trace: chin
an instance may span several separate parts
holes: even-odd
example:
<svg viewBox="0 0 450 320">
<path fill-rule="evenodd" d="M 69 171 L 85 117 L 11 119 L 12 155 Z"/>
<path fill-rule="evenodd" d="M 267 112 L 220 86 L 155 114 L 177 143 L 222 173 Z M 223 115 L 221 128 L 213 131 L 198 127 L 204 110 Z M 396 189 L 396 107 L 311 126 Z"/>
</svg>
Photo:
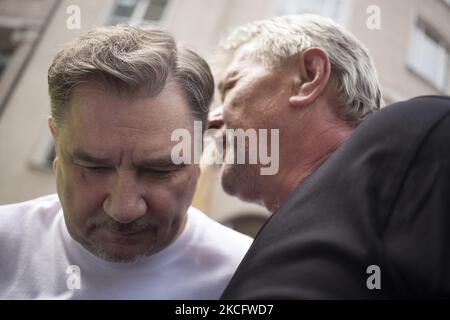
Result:
<svg viewBox="0 0 450 320">
<path fill-rule="evenodd" d="M 238 165 L 234 164 L 225 164 L 223 167 L 221 177 L 221 182 L 223 190 L 229 195 L 238 197 L 240 200 L 248 202 L 258 202 L 255 192 L 254 184 L 254 180 L 247 170 L 243 169 L 247 166 Z"/>
<path fill-rule="evenodd" d="M 121 263 L 130 263 L 140 259 L 143 258 L 147 257 L 154 253 L 150 252 L 126 252 L 125 250 L 119 251 L 121 250 L 113 251 L 101 250 L 97 250 L 93 253 L 102 259 L 110 262 Z"/>
<path fill-rule="evenodd" d="M 234 165 L 224 164 L 222 168 L 221 177 L 221 182 L 223 190 L 228 194 L 231 195 L 235 196 L 237 192 L 236 193 L 237 184 L 236 186 L 237 181 L 236 181 L 238 178 L 235 172 Z"/>
<path fill-rule="evenodd" d="M 130 263 L 140 260 L 138 259 L 142 259 L 148 256 L 148 255 L 139 254 L 137 255 L 113 255 L 105 254 L 101 256 L 99 256 L 99 257 L 107 261 L 117 263 Z"/>
<path fill-rule="evenodd" d="M 102 259 L 110 262 L 125 263 L 129 263 L 149 256 L 155 253 L 152 247 L 148 248 L 136 247 L 124 244 L 116 244 L 109 243 L 107 244 L 100 244 L 87 248 L 91 253 L 98 257 Z"/>
</svg>

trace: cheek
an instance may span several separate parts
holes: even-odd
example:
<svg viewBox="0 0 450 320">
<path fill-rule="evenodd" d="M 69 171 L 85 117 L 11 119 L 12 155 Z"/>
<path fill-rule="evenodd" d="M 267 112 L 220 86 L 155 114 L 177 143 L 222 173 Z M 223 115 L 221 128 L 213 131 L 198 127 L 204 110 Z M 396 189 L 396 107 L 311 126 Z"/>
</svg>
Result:
<svg viewBox="0 0 450 320">
<path fill-rule="evenodd" d="M 198 170 L 187 170 L 172 179 L 173 180 L 168 181 L 156 188 L 152 188 L 152 192 L 149 192 L 147 200 L 151 208 L 151 211 L 156 215 L 160 215 L 160 218 L 165 219 L 184 214 L 190 205 L 195 191 L 199 174 Z"/>
<path fill-rule="evenodd" d="M 246 119 L 247 122 L 249 118 L 242 109 L 246 109 L 242 107 L 233 107 L 228 105 L 226 106 L 228 107 L 224 108 L 223 119 L 226 129 L 234 129 L 243 128 L 243 127 L 248 125 L 247 123 L 243 123 L 242 119 Z"/>
<path fill-rule="evenodd" d="M 260 99 L 259 95 L 252 90 L 243 90 L 235 93 L 237 94 L 230 95 L 229 100 L 224 103 L 224 111 L 223 116 L 226 126 L 232 128 L 250 128 L 255 127 L 255 120 L 258 119 L 260 113 L 265 109 L 265 105 L 267 105 L 267 96 Z"/>
<path fill-rule="evenodd" d="M 96 212 L 101 212 L 103 199 L 100 187 L 91 181 L 88 183 L 81 172 L 75 167 L 68 164 L 61 163 L 58 167 L 56 172 L 57 188 L 59 197 L 63 207 L 65 217 L 68 220 L 79 228 L 82 228 L 86 223 L 90 216 L 94 216 Z"/>
</svg>

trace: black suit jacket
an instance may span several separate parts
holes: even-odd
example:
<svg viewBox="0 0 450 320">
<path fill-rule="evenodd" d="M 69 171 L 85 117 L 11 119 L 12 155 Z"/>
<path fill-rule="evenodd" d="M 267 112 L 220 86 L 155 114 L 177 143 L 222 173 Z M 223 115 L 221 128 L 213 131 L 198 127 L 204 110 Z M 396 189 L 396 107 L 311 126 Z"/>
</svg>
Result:
<svg viewBox="0 0 450 320">
<path fill-rule="evenodd" d="M 223 294 L 222 299 L 278 299 L 425 298 L 450 297 L 450 97 L 429 96 L 417 98 L 389 106 L 374 114 L 361 124 L 350 138 L 315 172 L 299 184 L 261 230 Z M 368 289 L 367 280 L 378 273 L 381 289 Z M 379 267 L 379 273 L 366 269 L 372 265 Z"/>
</svg>

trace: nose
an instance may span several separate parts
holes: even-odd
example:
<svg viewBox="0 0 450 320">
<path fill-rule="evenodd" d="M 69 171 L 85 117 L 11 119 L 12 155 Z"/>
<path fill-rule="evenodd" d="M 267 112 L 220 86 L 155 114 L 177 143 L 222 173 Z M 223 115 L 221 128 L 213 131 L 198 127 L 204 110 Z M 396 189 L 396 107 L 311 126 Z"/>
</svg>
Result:
<svg viewBox="0 0 450 320">
<path fill-rule="evenodd" d="M 223 106 L 219 106 L 210 112 L 208 116 L 208 129 L 220 129 L 224 126 L 223 113 Z"/>
<path fill-rule="evenodd" d="M 130 172 L 124 171 L 120 172 L 118 171 L 111 184 L 109 193 L 103 204 L 104 211 L 112 218 L 118 222 L 126 224 L 134 221 L 145 215 L 147 211 L 147 205 L 138 184 L 136 173 L 129 171 Z"/>
</svg>

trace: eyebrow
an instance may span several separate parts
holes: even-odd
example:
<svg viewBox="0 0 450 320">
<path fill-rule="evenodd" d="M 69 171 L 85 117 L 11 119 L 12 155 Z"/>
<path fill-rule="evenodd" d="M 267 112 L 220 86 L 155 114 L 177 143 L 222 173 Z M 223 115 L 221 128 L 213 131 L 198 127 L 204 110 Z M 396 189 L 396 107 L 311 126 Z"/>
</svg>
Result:
<svg viewBox="0 0 450 320">
<path fill-rule="evenodd" d="M 174 163 L 170 157 L 166 158 L 161 158 L 149 159 L 141 161 L 136 163 L 136 167 L 147 168 L 169 167 L 182 166 L 183 164 L 178 165 Z M 111 159 L 105 158 L 97 157 L 83 151 L 79 151 L 75 152 L 71 156 L 74 161 L 79 161 L 98 164 L 107 165 L 112 165 Z"/>
<path fill-rule="evenodd" d="M 226 75 L 223 79 L 218 82 L 217 87 L 218 90 L 221 96 L 222 99 L 223 97 L 224 89 L 228 82 L 237 81 L 239 77 L 239 72 L 238 70 L 234 70 L 226 74 Z"/>
<path fill-rule="evenodd" d="M 109 165 L 111 163 L 110 159 L 106 158 L 97 157 L 87 153 L 83 151 L 78 151 L 71 154 L 71 158 L 76 161 L 80 161 L 92 163 Z"/>
<path fill-rule="evenodd" d="M 136 164 L 137 167 L 145 168 L 149 168 L 174 167 L 179 167 L 184 165 L 182 164 L 178 164 L 180 165 L 175 164 L 170 157 L 168 158 L 151 159 L 147 160 L 141 161 L 137 163 Z"/>
</svg>

